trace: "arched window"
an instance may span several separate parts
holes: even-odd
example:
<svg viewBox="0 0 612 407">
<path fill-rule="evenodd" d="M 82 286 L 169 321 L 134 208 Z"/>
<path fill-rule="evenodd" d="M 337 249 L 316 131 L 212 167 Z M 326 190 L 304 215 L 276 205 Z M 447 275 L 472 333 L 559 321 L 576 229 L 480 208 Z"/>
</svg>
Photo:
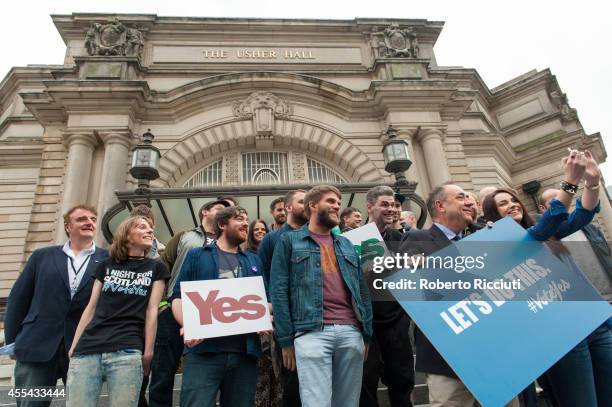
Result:
<svg viewBox="0 0 612 407">
<path fill-rule="evenodd" d="M 222 185 L 222 160 L 219 160 L 202 169 L 195 173 L 184 185 L 184 187 L 190 187 L 213 186 L 218 186 Z"/>
<path fill-rule="evenodd" d="M 342 183 L 347 181 L 333 170 L 326 165 L 308 157 L 307 160 L 308 173 L 309 181 L 314 184 L 323 183 Z"/>
<path fill-rule="evenodd" d="M 253 184 L 257 185 L 270 184 L 289 184 L 289 179 L 287 165 L 287 154 L 278 152 L 256 152 L 252 153 L 242 153 L 242 176 L 241 183 L 244 185 Z"/>
<path fill-rule="evenodd" d="M 292 152 L 250 152 L 241 154 L 241 168 L 228 168 L 228 171 L 240 171 L 240 185 L 280 185 L 292 183 L 330 184 L 343 183 L 348 181 L 328 165 L 308 156 L 300 155 L 292 156 Z M 188 181 L 184 183 L 184 187 L 211 187 L 223 185 L 223 171 L 224 159 L 220 159 L 200 170 L 190 177 Z M 295 166 L 297 160 L 306 160 L 307 173 L 303 179 L 295 180 L 289 176 L 289 167 L 290 157 Z"/>
</svg>

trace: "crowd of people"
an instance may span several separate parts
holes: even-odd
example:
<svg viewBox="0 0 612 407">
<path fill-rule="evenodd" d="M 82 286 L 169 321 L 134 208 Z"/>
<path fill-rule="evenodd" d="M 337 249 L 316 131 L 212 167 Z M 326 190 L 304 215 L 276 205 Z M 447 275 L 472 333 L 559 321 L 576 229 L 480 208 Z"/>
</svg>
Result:
<svg viewBox="0 0 612 407">
<path fill-rule="evenodd" d="M 269 227 L 263 219 L 249 220 L 247 211 L 233 198 L 222 196 L 203 205 L 199 212 L 200 226 L 176 235 L 164 245 L 154 237 L 155 216 L 148 206 L 139 206 L 117 228 L 109 251 L 94 245 L 98 217 L 95 208 L 80 204 L 63 215 L 67 243 L 34 251 L 9 295 L 5 321 L 6 344 L 15 343 L 15 388 L 55 385 L 60 378 L 68 386 L 67 406 L 96 406 L 104 380 L 107 384 L 110 406 L 172 406 L 174 379 L 182 360 L 181 406 L 214 406 L 218 397 L 222 406 L 379 406 L 379 381 L 386 385 L 391 407 L 411 406 L 416 371 L 425 373 L 431 406 L 474 406 L 475 398 L 436 349 L 396 301 L 372 301 L 373 293 L 353 245 L 342 233 L 362 226 L 362 222 L 374 223 L 389 249 L 403 253 L 428 255 L 508 215 L 536 240 L 545 242 L 558 258 L 579 274 L 585 274 L 608 302 L 612 299 L 612 255 L 603 235 L 591 222 L 598 211 L 599 171 L 591 153 L 573 150 L 562 162 L 564 177 L 559 189 L 545 191 L 540 198 L 540 216 L 535 220 L 513 190 L 493 186 L 482 189 L 478 198 L 452 182 L 434 187 L 425 201 L 432 225 L 419 231 L 415 214 L 401 209 L 405 198 L 386 185 L 373 187 L 366 193 L 366 212 L 342 205 L 340 192 L 335 186 L 319 185 L 307 190 L 293 190 L 270 204 L 270 214 L 274 221 Z M 264 278 L 275 331 L 184 340 L 180 282 L 251 277 Z M 609 321 L 593 332 L 538 379 L 553 407 L 612 406 L 612 335 Z M 538 404 L 535 385 L 531 385 L 507 405 L 534 407 Z M 589 242 L 593 253 L 573 252 L 564 245 L 569 241 Z M 573 199 L 582 180 L 585 188 L 570 214 Z M 19 400 L 18 405 L 41 406 L 50 402 Z"/>
</svg>

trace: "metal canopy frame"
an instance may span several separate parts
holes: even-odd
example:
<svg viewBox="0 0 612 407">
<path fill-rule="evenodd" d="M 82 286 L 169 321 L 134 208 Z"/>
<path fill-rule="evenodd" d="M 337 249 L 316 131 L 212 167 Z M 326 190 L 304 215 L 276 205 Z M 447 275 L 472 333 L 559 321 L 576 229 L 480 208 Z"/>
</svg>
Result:
<svg viewBox="0 0 612 407">
<path fill-rule="evenodd" d="M 110 228 L 111 219 L 124 210 L 131 211 L 132 207 L 144 203 L 155 202 L 158 206 L 163 219 L 172 237 L 175 232 L 164 208 L 162 200 L 171 199 L 186 199 L 191 217 L 195 228 L 200 224 L 192 200 L 203 197 L 218 196 L 257 196 L 257 205 L 259 209 L 259 200 L 261 196 L 283 195 L 292 190 L 301 189 L 309 189 L 316 184 L 288 184 L 285 185 L 222 186 L 189 188 L 152 188 L 145 194 L 132 190 L 115 191 L 119 202 L 107 210 L 104 214 L 101 221 L 103 235 L 109 244 L 114 236 Z M 398 191 L 397 183 L 377 183 L 347 183 L 331 184 L 338 188 L 342 194 L 351 194 L 347 206 L 352 205 L 355 194 L 367 192 L 372 186 L 387 185 Z M 420 228 L 423 226 L 427 217 L 427 211 L 425 203 L 421 197 L 415 193 L 416 182 L 411 182 L 401 186 L 401 193 L 409 200 L 421 207 L 421 213 L 416 225 Z"/>
</svg>

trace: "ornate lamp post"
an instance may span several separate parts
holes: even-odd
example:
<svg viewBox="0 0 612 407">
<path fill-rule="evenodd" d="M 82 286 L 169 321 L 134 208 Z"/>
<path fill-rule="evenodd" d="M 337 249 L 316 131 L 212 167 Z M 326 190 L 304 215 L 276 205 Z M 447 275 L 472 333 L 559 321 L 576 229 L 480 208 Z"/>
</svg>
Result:
<svg viewBox="0 0 612 407">
<path fill-rule="evenodd" d="M 409 156 L 408 150 L 408 146 L 405 140 L 397 139 L 397 130 L 390 125 L 386 132 L 388 138 L 383 147 L 383 153 L 386 171 L 393 174 L 396 179 L 396 187 L 400 187 L 407 183 L 407 180 L 404 173 L 408 170 L 412 163 Z"/>
<path fill-rule="evenodd" d="M 417 203 L 422 209 L 421 214 L 417 222 L 417 226 L 421 228 L 425 222 L 427 216 L 424 202 L 422 198 L 416 194 L 416 190 L 417 182 L 407 180 L 405 173 L 410 167 L 412 163 L 409 155 L 407 141 L 397 138 L 397 130 L 390 125 L 386 132 L 387 138 L 382 151 L 384 159 L 386 171 L 393 174 L 396 181 L 394 187 L 399 194 L 403 188 L 406 192 L 406 197 Z"/>
<path fill-rule="evenodd" d="M 142 136 L 143 140 L 134 147 L 132 154 L 132 164 L 129 172 L 134 178 L 138 180 L 138 186 L 135 193 L 143 196 L 142 202 L 137 202 L 150 205 L 149 201 L 150 193 L 150 181 L 159 178 L 159 174 L 158 169 L 161 156 L 159 149 L 152 144 L 154 137 L 149 128 Z"/>
</svg>

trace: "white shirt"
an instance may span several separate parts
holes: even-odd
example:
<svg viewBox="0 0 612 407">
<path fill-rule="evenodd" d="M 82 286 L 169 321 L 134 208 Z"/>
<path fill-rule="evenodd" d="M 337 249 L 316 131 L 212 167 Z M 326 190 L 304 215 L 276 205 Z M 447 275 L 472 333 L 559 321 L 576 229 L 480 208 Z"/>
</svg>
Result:
<svg viewBox="0 0 612 407">
<path fill-rule="evenodd" d="M 453 240 L 456 236 L 459 236 L 460 240 L 462 237 L 462 233 L 457 234 L 447 227 L 439 223 L 435 222 L 434 221 L 434 225 L 436 225 L 445 235 L 449 240 Z"/>
<path fill-rule="evenodd" d="M 67 241 L 63 246 L 62 250 L 67 256 L 67 261 L 68 277 L 71 294 L 71 298 L 74 296 L 80 284 L 91 257 L 94 253 L 96 248 L 94 242 L 89 248 L 82 250 L 76 257 L 70 246 L 70 241 Z"/>
</svg>

